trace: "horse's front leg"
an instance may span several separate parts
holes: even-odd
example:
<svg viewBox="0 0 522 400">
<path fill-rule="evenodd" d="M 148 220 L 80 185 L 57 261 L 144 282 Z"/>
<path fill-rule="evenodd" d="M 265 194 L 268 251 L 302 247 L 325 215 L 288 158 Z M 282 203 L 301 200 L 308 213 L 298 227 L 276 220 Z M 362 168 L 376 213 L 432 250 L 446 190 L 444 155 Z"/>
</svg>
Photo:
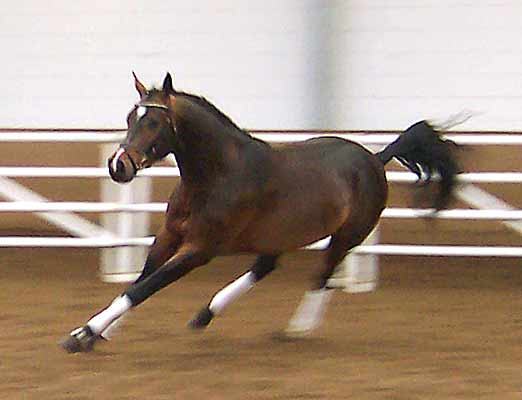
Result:
<svg viewBox="0 0 522 400">
<path fill-rule="evenodd" d="M 181 242 L 181 236 L 176 232 L 170 232 L 164 225 L 157 234 L 151 247 L 143 268 L 141 274 L 134 283 L 140 282 L 154 272 L 174 255 L 178 249 Z M 100 339 L 110 340 L 114 335 L 124 318 L 123 316 L 113 321 L 100 335 Z"/>
<path fill-rule="evenodd" d="M 208 262 L 209 258 L 195 251 L 181 251 L 176 254 L 166 263 L 148 276 L 142 280 L 133 284 L 118 297 L 106 308 L 91 318 L 86 325 L 71 332 L 69 336 L 62 344 L 65 350 L 70 353 L 83 352 L 87 352 L 92 350 L 96 341 L 102 338 L 101 334 L 115 321 L 119 319 L 131 309 L 139 305 L 154 293 L 185 275 L 193 269 Z"/>
<path fill-rule="evenodd" d="M 123 292 L 122 296 L 129 298 L 133 308 L 140 304 L 156 292 L 182 277 L 197 267 L 205 264 L 209 262 L 211 258 L 204 252 L 187 246 L 182 248 L 162 266 L 142 280 L 137 281 Z"/>
</svg>

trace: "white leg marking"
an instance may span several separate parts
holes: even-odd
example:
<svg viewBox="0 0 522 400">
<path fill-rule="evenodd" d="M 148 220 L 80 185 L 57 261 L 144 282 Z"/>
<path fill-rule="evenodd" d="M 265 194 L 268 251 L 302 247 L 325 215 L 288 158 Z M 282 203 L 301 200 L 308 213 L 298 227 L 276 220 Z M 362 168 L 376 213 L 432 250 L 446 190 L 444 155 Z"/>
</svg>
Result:
<svg viewBox="0 0 522 400">
<path fill-rule="evenodd" d="M 215 315 L 221 314 L 228 305 L 253 287 L 255 282 L 255 277 L 253 273 L 249 271 L 219 291 L 212 299 L 209 305 L 210 311 Z"/>
<path fill-rule="evenodd" d="M 117 163 L 120 157 L 125 153 L 125 149 L 123 148 L 119 148 L 116 153 L 112 161 L 112 170 L 115 171 L 117 170 Z"/>
<path fill-rule="evenodd" d="M 309 333 L 314 329 L 318 327 L 322 321 L 326 307 L 333 293 L 332 289 L 323 289 L 311 291 L 307 291 L 288 324 L 286 332 L 289 336 L 303 336 Z"/>
<path fill-rule="evenodd" d="M 106 330 L 114 321 L 120 317 L 130 309 L 132 305 L 132 303 L 129 297 L 125 295 L 118 297 L 105 309 L 90 319 L 87 324 L 96 335 L 100 334 Z"/>
<path fill-rule="evenodd" d="M 106 329 L 102 331 L 100 335 L 105 339 L 107 340 L 111 340 L 115 335 L 118 331 L 127 315 L 128 314 L 125 314 L 118 318 L 113 321 Z"/>
</svg>

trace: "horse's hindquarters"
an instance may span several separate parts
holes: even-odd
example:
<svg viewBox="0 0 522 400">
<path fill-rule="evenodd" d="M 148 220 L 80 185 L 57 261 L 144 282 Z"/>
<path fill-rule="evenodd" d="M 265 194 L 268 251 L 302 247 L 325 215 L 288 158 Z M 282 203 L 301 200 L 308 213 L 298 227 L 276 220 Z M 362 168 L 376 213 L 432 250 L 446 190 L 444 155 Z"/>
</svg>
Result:
<svg viewBox="0 0 522 400">
<path fill-rule="evenodd" d="M 387 198 L 387 185 L 383 165 L 374 155 L 359 145 L 343 140 L 328 138 L 324 140 L 316 140 L 288 147 L 288 153 L 283 146 L 279 152 L 276 166 L 267 187 L 271 189 L 266 197 L 266 204 L 261 205 L 257 215 L 244 237 L 257 246 L 256 250 L 277 250 L 286 251 L 299 248 L 336 233 L 348 225 L 354 232 L 354 236 L 363 236 L 373 228 L 379 218 Z"/>
</svg>

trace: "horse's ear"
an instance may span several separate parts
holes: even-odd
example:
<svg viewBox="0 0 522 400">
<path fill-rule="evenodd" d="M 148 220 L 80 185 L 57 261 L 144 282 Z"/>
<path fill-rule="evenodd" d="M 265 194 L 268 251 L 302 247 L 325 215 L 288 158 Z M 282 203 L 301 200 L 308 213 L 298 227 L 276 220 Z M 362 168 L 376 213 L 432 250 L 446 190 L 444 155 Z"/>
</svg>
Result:
<svg viewBox="0 0 522 400">
<path fill-rule="evenodd" d="M 144 85 L 140 82 L 133 70 L 132 74 L 134 78 L 135 82 L 135 87 L 138 92 L 142 98 L 147 94 L 147 90 Z"/>
<path fill-rule="evenodd" d="M 167 72 L 163 82 L 163 92 L 166 94 L 170 94 L 175 92 L 174 88 L 173 87 L 171 74 Z"/>
</svg>

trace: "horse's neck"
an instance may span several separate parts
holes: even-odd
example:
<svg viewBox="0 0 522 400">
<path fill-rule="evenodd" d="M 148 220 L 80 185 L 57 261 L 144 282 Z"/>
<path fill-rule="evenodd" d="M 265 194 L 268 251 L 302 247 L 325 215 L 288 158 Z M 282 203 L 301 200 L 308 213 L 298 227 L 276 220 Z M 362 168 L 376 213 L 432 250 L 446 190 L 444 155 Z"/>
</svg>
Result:
<svg viewBox="0 0 522 400">
<path fill-rule="evenodd" d="M 186 182 L 192 182 L 195 184 L 208 184 L 224 174 L 228 170 L 235 167 L 234 163 L 239 159 L 243 147 L 248 144 L 249 140 L 247 135 L 242 136 L 235 132 L 229 130 L 233 128 L 223 128 L 219 122 L 212 126 L 191 126 L 185 129 L 178 129 L 177 134 L 177 144 L 174 152 L 180 171 L 182 179 Z"/>
</svg>

